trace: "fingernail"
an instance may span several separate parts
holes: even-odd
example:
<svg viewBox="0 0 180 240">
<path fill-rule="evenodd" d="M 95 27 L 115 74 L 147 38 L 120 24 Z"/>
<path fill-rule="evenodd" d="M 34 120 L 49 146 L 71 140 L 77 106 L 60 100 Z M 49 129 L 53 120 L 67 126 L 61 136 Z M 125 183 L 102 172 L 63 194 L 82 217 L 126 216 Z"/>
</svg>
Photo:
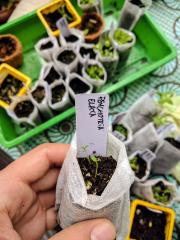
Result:
<svg viewBox="0 0 180 240">
<path fill-rule="evenodd" d="M 98 225 L 92 230 L 91 235 L 91 240 L 114 240 L 116 236 L 116 234 L 114 226 L 109 222 L 110 223 L 106 222 Z"/>
</svg>

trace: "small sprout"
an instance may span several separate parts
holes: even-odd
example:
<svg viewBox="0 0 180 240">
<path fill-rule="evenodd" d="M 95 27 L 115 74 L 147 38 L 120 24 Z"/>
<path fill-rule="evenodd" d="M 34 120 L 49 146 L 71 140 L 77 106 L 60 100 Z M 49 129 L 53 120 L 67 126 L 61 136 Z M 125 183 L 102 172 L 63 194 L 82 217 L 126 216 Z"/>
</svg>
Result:
<svg viewBox="0 0 180 240">
<path fill-rule="evenodd" d="M 89 65 L 86 69 L 87 74 L 93 79 L 98 80 L 102 80 L 104 77 L 104 72 L 103 68 L 97 65 Z"/>
<path fill-rule="evenodd" d="M 152 188 L 154 198 L 159 202 L 166 204 L 168 203 L 171 196 L 171 190 L 166 186 L 165 185 L 161 180 L 160 182 L 159 182 L 154 186 Z"/>
<path fill-rule="evenodd" d="M 153 224 L 152 224 L 151 220 L 148 225 L 149 227 L 150 228 L 151 228 Z"/>
<path fill-rule="evenodd" d="M 137 162 L 138 158 L 136 155 L 135 158 L 134 156 L 131 160 L 130 158 L 130 165 L 132 169 L 135 173 L 139 172 L 139 167 Z"/>
<path fill-rule="evenodd" d="M 144 225 L 144 220 L 142 219 L 140 219 L 139 223 L 142 225 Z"/>
<path fill-rule="evenodd" d="M 115 52 L 115 50 L 108 35 L 104 35 L 99 41 L 98 44 L 95 45 L 95 49 L 102 55 L 100 56 L 106 57 L 110 57 L 112 58 L 114 56 Z"/>
<path fill-rule="evenodd" d="M 86 187 L 87 190 L 91 189 L 92 185 L 92 184 L 88 179 L 85 183 Z"/>
<path fill-rule="evenodd" d="M 175 95 L 171 92 L 165 92 L 163 93 L 159 92 L 157 93 L 159 97 L 159 101 L 158 101 L 160 105 L 163 105 L 167 103 L 169 104 L 173 104 L 172 99 L 172 97 Z"/>
<path fill-rule="evenodd" d="M 95 164 L 96 165 L 95 178 L 97 176 L 98 172 L 98 170 L 100 159 L 94 155 L 90 155 L 92 156 L 89 156 L 88 161 L 90 165 L 91 163 L 91 162 Z"/>
<path fill-rule="evenodd" d="M 131 36 L 119 28 L 114 32 L 114 36 L 113 37 L 116 42 L 120 45 L 127 43 L 132 42 L 132 40 L 133 40 Z"/>
<path fill-rule="evenodd" d="M 116 124 L 113 126 L 113 130 L 114 130 L 120 133 L 127 138 L 128 134 L 128 132 L 127 128 L 126 128 L 121 124 Z"/>
<path fill-rule="evenodd" d="M 168 122 L 167 117 L 166 116 L 156 115 L 152 118 L 154 124 L 155 124 L 156 127 L 159 127 L 167 124 Z"/>
</svg>

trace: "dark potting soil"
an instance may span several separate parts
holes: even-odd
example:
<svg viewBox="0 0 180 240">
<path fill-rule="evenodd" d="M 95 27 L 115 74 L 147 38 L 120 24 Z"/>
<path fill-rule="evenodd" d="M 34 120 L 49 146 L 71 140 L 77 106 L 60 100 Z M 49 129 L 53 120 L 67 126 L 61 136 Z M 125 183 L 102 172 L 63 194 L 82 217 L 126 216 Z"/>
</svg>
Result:
<svg viewBox="0 0 180 240">
<path fill-rule="evenodd" d="M 180 141 L 178 141 L 173 138 L 168 137 L 166 138 L 165 139 L 165 140 L 172 144 L 172 145 L 178 149 L 180 149 Z"/>
<path fill-rule="evenodd" d="M 69 12 L 66 6 L 65 5 L 61 6 L 64 10 L 61 12 L 60 8 L 51 13 L 45 14 L 43 14 L 44 17 L 48 24 L 52 30 L 52 31 L 56 31 L 58 29 L 56 24 L 58 20 L 59 20 L 63 17 L 65 17 L 68 23 L 74 22 L 73 21 L 73 17 Z M 62 13 L 63 11 L 63 15 Z"/>
<path fill-rule="evenodd" d="M 57 57 L 58 61 L 59 61 L 65 64 L 70 64 L 72 61 L 73 63 L 73 61 L 76 57 L 75 53 L 73 51 L 69 50 L 67 50 L 63 51 L 63 52 L 59 54 L 58 59 Z"/>
<path fill-rule="evenodd" d="M 0 99 L 9 104 L 10 102 L 11 104 L 11 97 L 15 96 L 20 90 L 23 86 L 23 83 L 19 80 L 10 75 L 8 75 L 4 80 L 0 86 Z"/>
<path fill-rule="evenodd" d="M 33 98 L 39 103 L 41 103 L 43 100 L 45 96 L 45 90 L 43 86 L 38 86 L 32 93 Z"/>
<path fill-rule="evenodd" d="M 96 58 L 96 54 L 93 49 L 88 49 L 84 47 L 81 47 L 80 49 L 80 53 L 82 57 L 86 57 L 84 56 L 89 55 L 90 59 L 95 59 Z"/>
<path fill-rule="evenodd" d="M 60 76 L 54 68 L 55 67 L 52 67 L 49 72 L 48 75 L 44 78 L 44 82 L 45 81 L 49 84 L 51 84 L 56 80 L 60 78 Z"/>
<path fill-rule="evenodd" d="M 94 157 L 99 160 L 98 161 L 98 168 L 95 162 L 89 159 L 92 157 L 92 156 L 89 156 L 89 158 L 78 158 L 78 162 L 84 179 L 86 185 L 87 193 L 100 196 L 103 192 L 110 180 L 116 168 L 117 164 L 117 163 L 113 158 L 112 156 L 108 157 L 96 156 L 98 157 L 93 156 Z"/>
<path fill-rule="evenodd" d="M 67 37 L 65 37 L 65 40 L 68 42 L 74 43 L 75 42 L 78 40 L 78 37 L 72 34 L 73 35 L 71 35 Z"/>
<path fill-rule="evenodd" d="M 83 31 L 88 29 L 88 31 L 87 35 L 90 35 L 98 32 L 100 27 L 101 27 L 101 23 L 102 24 L 99 19 L 96 15 L 86 15 L 81 19 L 83 19 L 81 25 L 81 30 Z"/>
<path fill-rule="evenodd" d="M 142 2 L 141 0 L 131 0 L 129 1 L 135 5 L 139 6 L 141 8 L 145 7 L 145 6 Z"/>
<path fill-rule="evenodd" d="M 0 58 L 4 58 L 11 55 L 15 52 L 16 48 L 16 43 L 14 39 L 8 37 L 4 37 L 0 39 Z"/>
<path fill-rule="evenodd" d="M 59 102 L 61 102 L 65 93 L 66 90 L 64 85 L 62 84 L 60 85 L 59 85 L 53 88 L 52 91 L 52 102 L 53 104 Z"/>
<path fill-rule="evenodd" d="M 78 78 L 75 78 L 71 80 L 70 85 L 70 86 L 75 93 L 76 94 L 85 93 L 89 90 L 89 86 Z"/>
<path fill-rule="evenodd" d="M 46 43 L 41 45 L 40 50 L 43 50 L 48 49 L 53 47 L 53 43 L 50 41 Z"/>
<path fill-rule="evenodd" d="M 137 206 L 134 219 L 133 222 L 132 229 L 130 234 L 130 238 L 132 239 L 141 240 L 165 240 L 165 231 L 166 221 L 166 217 L 165 213 L 160 213 L 152 211 L 149 209 L 143 206 Z"/>
<path fill-rule="evenodd" d="M 138 154 L 134 157 L 137 157 L 137 166 L 138 166 L 137 170 L 134 170 L 136 171 L 132 170 L 134 171 L 136 176 L 140 179 L 144 177 L 146 173 L 147 165 L 147 163 L 143 160 L 139 154 Z"/>
<path fill-rule="evenodd" d="M 34 108 L 34 106 L 31 101 L 27 100 L 20 102 L 16 105 L 16 106 L 14 110 L 15 113 L 17 117 L 21 118 L 26 117 L 27 117 L 33 112 Z"/>
</svg>

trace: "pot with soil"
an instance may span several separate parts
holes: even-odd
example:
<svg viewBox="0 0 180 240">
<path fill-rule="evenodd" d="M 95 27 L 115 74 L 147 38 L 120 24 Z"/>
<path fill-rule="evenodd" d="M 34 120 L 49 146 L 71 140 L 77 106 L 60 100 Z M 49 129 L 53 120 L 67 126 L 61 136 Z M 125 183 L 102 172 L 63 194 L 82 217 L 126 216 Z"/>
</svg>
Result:
<svg viewBox="0 0 180 240">
<path fill-rule="evenodd" d="M 80 16 L 78 14 L 73 6 L 69 0 L 58 0 L 47 5 L 38 10 L 38 15 L 43 24 L 46 28 L 48 32 L 49 33 L 54 36 L 58 36 L 60 32 L 57 26 L 57 22 L 62 18 L 65 18 L 67 21 L 70 28 L 76 27 L 76 26 L 80 24 L 81 20 Z"/>
<path fill-rule="evenodd" d="M 94 48 L 94 44 L 90 44 L 84 43 L 80 45 L 78 50 L 79 54 L 79 59 L 81 64 L 84 65 L 87 60 L 87 58 L 91 60 L 97 60 L 97 54 Z"/>
<path fill-rule="evenodd" d="M 99 41 L 95 46 L 95 50 L 97 51 L 98 55 L 98 60 L 102 63 L 106 70 L 107 71 L 108 79 L 112 79 L 116 71 L 117 65 L 118 65 L 119 57 L 118 53 L 114 47 L 114 46 L 109 36 L 109 31 L 106 31 L 101 37 Z"/>
<path fill-rule="evenodd" d="M 15 99 L 7 110 L 8 115 L 18 124 L 28 124 L 32 126 L 34 126 L 38 125 L 41 121 L 40 119 L 38 110 L 31 100 L 28 96 L 22 96 L 20 97 L 16 97 Z"/>
<path fill-rule="evenodd" d="M 0 63 L 6 63 L 16 68 L 20 67 L 22 64 L 22 46 L 18 38 L 15 36 L 11 34 L 3 34 L 5 35 L 0 35 Z"/>
<path fill-rule="evenodd" d="M 139 182 L 143 182 L 147 180 L 150 174 L 151 166 L 151 161 L 145 158 L 144 157 L 144 152 L 142 151 L 137 151 L 129 157 L 129 159 L 130 165 L 135 175 L 135 181 Z M 147 148 L 146 151 L 146 155 L 149 150 Z"/>
<path fill-rule="evenodd" d="M 75 73 L 73 73 L 69 75 L 69 77 L 67 81 L 68 87 L 69 85 L 69 90 L 70 96 L 71 96 L 74 101 L 75 99 L 75 95 L 78 94 L 87 93 L 87 94 L 92 92 L 93 90 L 93 86 L 87 81 L 79 75 Z"/>
<path fill-rule="evenodd" d="M 135 182 L 135 183 L 132 188 L 132 192 L 139 197 L 156 204 L 166 206 L 171 206 L 174 202 L 178 200 L 178 190 L 176 184 L 165 180 L 162 178 L 158 178 L 154 179 L 150 179 L 143 183 L 141 182 Z"/>
<path fill-rule="evenodd" d="M 133 179 L 132 172 L 128 163 L 124 145 L 112 135 L 109 134 L 108 139 L 107 152 L 107 156 L 99 156 L 95 153 L 86 157 L 77 157 L 76 135 L 74 138 L 62 169 L 57 183 L 56 196 L 56 206 L 58 210 L 58 221 L 62 228 L 67 227 L 76 222 L 83 221 L 87 219 L 102 218 L 107 218 L 115 224 L 118 235 L 123 239 L 126 237 L 128 228 L 129 218 L 129 189 Z M 67 214 L 70 210 L 71 214 Z"/>
<path fill-rule="evenodd" d="M 8 108 L 10 103 L 12 102 L 14 97 L 17 96 L 21 96 L 25 94 L 26 94 L 27 90 L 31 83 L 31 79 L 27 76 L 14 68 L 7 64 L 4 63 L 0 65 L 0 107 L 7 108 Z"/>
<path fill-rule="evenodd" d="M 53 62 L 51 62 L 46 64 L 42 67 L 39 79 L 42 82 L 44 82 L 48 84 L 49 85 L 50 85 L 54 82 L 58 80 L 63 80 L 63 76 L 61 72 L 58 71 L 55 67 Z"/>
<path fill-rule="evenodd" d="M 151 6 L 152 2 L 152 0 L 126 0 L 122 9 L 119 23 L 119 27 L 129 30 L 133 30 L 135 26 L 138 22 L 139 21 L 141 16 L 143 16 L 146 10 Z"/>
<path fill-rule="evenodd" d="M 68 88 L 66 84 L 63 80 L 58 80 L 60 81 L 56 81 L 49 86 L 48 89 L 48 102 L 51 109 L 57 111 L 61 111 L 67 108 L 70 103 L 69 95 L 68 90 Z"/>
<path fill-rule="evenodd" d="M 0 3 L 0 24 L 2 24 L 6 22 L 9 18 L 16 6 L 19 1 L 20 0 L 1 0 Z"/>
<path fill-rule="evenodd" d="M 97 42 L 102 33 L 104 29 L 104 21 L 101 15 L 96 13 L 87 13 L 82 16 L 82 22 L 81 20 L 80 30 L 83 31 L 85 37 L 85 41 L 89 43 L 92 43 Z"/>
<path fill-rule="evenodd" d="M 37 82 L 37 83 L 32 89 L 29 95 L 31 100 L 32 100 L 33 104 L 37 107 L 40 112 L 45 119 L 49 119 L 49 118 L 53 117 L 53 114 L 48 105 L 47 88 L 47 83 L 43 83 Z"/>
<path fill-rule="evenodd" d="M 65 73 L 75 71 L 77 70 L 78 60 L 78 54 L 72 47 L 68 46 L 64 47 L 62 47 L 58 52 L 54 54 L 54 61 L 56 66 L 59 71 Z"/>
<path fill-rule="evenodd" d="M 38 42 L 35 46 L 35 48 L 37 52 L 45 61 L 49 62 L 53 60 L 53 54 L 55 54 L 59 48 L 59 46 L 56 38 L 51 36 L 51 37 L 44 38 L 39 41 Z"/>
<path fill-rule="evenodd" d="M 119 121 L 119 114 L 114 120 L 112 124 L 112 131 L 113 135 L 123 142 L 125 145 L 129 144 L 132 140 L 132 132 L 130 128 L 124 124 Z"/>
<path fill-rule="evenodd" d="M 100 14 L 102 14 L 102 10 L 103 8 L 102 4 L 103 4 L 101 0 L 78 0 L 78 5 L 82 10 L 85 13 L 96 12 Z"/>
<path fill-rule="evenodd" d="M 134 239 L 150 240 L 154 239 L 161 240 L 171 240 L 172 236 L 175 218 L 175 214 L 173 210 L 168 208 L 161 207 L 157 205 L 151 204 L 147 202 L 139 200 L 135 200 L 132 202 L 131 213 L 131 221 L 129 234 L 127 240 Z"/>
<path fill-rule="evenodd" d="M 82 76 L 91 84 L 98 89 L 99 88 L 103 86 L 106 83 L 107 79 L 107 74 L 105 69 L 101 63 L 95 60 L 89 60 L 87 64 L 86 62 L 82 69 Z"/>
<path fill-rule="evenodd" d="M 112 42 L 119 55 L 119 62 L 117 68 L 117 72 L 121 72 L 119 71 L 125 66 L 129 56 L 132 48 L 135 44 L 136 42 L 136 38 L 134 34 L 134 33 L 131 32 L 121 28 L 120 28 L 110 31 L 110 35 L 109 35 L 112 40 Z"/>
</svg>

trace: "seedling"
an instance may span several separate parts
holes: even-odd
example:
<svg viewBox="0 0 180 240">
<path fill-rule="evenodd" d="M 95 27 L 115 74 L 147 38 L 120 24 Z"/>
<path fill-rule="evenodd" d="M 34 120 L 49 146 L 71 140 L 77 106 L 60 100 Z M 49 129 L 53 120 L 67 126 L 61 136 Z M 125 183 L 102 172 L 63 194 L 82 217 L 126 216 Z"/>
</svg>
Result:
<svg viewBox="0 0 180 240">
<path fill-rule="evenodd" d="M 145 160 L 143 159 L 139 153 L 137 153 L 134 157 L 130 158 L 129 163 L 130 161 L 130 165 L 135 174 L 135 176 L 139 179 L 141 179 L 146 176 L 147 164 Z"/>
<path fill-rule="evenodd" d="M 161 181 L 159 182 L 154 186 L 152 188 L 153 193 L 154 197 L 157 201 L 161 203 L 166 204 L 169 202 L 171 195 L 171 190 Z"/>
<path fill-rule="evenodd" d="M 172 99 L 172 98 L 174 95 L 174 93 L 170 92 L 162 92 L 164 93 L 158 92 L 157 95 L 159 96 L 159 100 L 158 103 L 163 106 L 164 104 L 168 103 L 169 104 L 173 104 Z"/>
<path fill-rule="evenodd" d="M 91 163 L 95 164 L 96 168 L 95 175 L 95 179 L 98 173 L 98 169 L 99 163 L 101 161 L 100 158 L 99 158 L 94 155 L 92 155 L 88 157 L 88 161 L 90 165 Z"/>
<path fill-rule="evenodd" d="M 124 136 L 125 136 L 126 140 L 128 136 L 128 129 L 121 124 L 115 124 L 113 127 L 113 131 L 116 131 L 120 133 Z"/>
<path fill-rule="evenodd" d="M 113 58 L 114 54 L 115 53 L 114 48 L 109 37 L 107 36 L 102 37 L 101 39 L 95 47 L 95 49 L 102 55 L 100 56 L 106 57 Z"/>
<path fill-rule="evenodd" d="M 138 158 L 136 155 L 135 157 L 130 160 L 130 165 L 133 171 L 136 173 L 139 171 L 139 167 L 137 162 Z"/>
<path fill-rule="evenodd" d="M 122 29 L 118 28 L 114 33 L 113 37 L 116 42 L 120 45 L 121 45 L 132 42 L 133 40 L 133 38 L 128 34 L 124 31 Z"/>
<path fill-rule="evenodd" d="M 102 80 L 104 77 L 104 72 L 103 68 L 97 65 L 89 65 L 86 69 L 87 74 L 93 79 L 98 80 Z"/>
</svg>

